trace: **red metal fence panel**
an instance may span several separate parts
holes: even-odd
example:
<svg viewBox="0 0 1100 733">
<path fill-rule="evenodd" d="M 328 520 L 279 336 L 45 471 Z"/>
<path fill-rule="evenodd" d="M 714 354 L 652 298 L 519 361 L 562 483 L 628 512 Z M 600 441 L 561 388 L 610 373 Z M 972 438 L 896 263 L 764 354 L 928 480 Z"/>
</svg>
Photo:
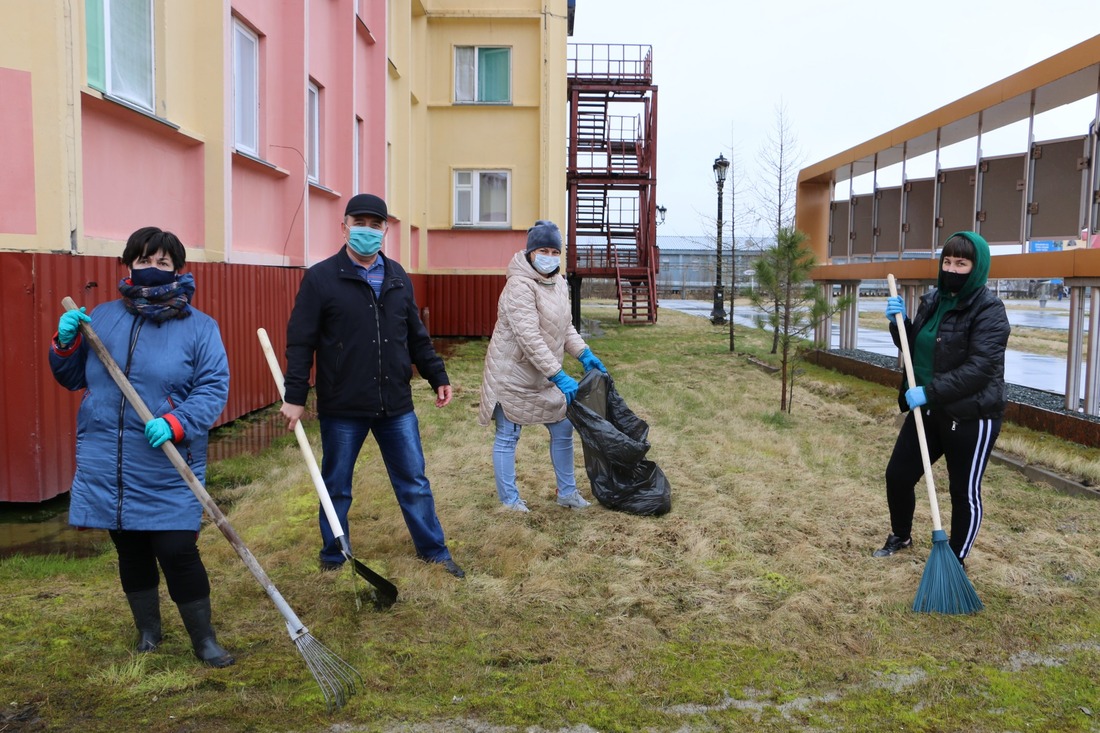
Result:
<svg viewBox="0 0 1100 733">
<path fill-rule="evenodd" d="M 68 491 L 75 468 L 75 417 L 81 394 L 68 392 L 55 383 L 48 364 L 48 351 L 65 295 L 91 310 L 97 305 L 118 297 L 117 283 L 126 273 L 116 258 L 7 252 L 0 252 L 0 502 L 41 502 Z M 231 378 L 229 397 L 219 425 L 276 402 L 278 397 L 255 334 L 258 327 L 267 329 L 281 362 L 285 351 L 286 325 L 304 269 L 211 263 L 192 263 L 187 266 L 196 278 L 195 306 L 217 320 L 228 355 Z M 478 337 L 490 335 L 495 324 L 497 299 L 506 279 L 503 275 L 417 275 L 412 275 L 418 299 L 434 337 Z"/>
</svg>

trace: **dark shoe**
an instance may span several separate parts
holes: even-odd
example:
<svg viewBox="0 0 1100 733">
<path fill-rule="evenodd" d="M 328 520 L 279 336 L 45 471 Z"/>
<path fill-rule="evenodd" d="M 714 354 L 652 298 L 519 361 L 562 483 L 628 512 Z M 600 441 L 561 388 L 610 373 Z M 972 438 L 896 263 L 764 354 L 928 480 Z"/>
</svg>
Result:
<svg viewBox="0 0 1100 733">
<path fill-rule="evenodd" d="M 343 562 L 336 562 L 324 560 L 320 560 L 319 564 L 320 570 L 327 572 L 338 571 L 342 569 L 344 564 Z"/>
<path fill-rule="evenodd" d="M 873 557 L 888 557 L 901 550 L 907 549 L 912 546 L 912 538 L 903 539 L 891 533 L 889 534 L 883 547 L 873 553 Z"/>
<path fill-rule="evenodd" d="M 452 559 L 448 558 L 439 562 L 446 571 L 458 579 L 462 579 L 465 577 L 465 573 Z"/>
<path fill-rule="evenodd" d="M 216 636 L 211 624 L 211 606 L 209 597 L 183 604 L 177 604 L 182 619 L 191 639 L 195 656 L 209 666 L 221 668 L 234 664 L 235 660 L 230 653 L 217 643 Z"/>
<path fill-rule="evenodd" d="M 148 590 L 125 594 L 130 606 L 139 635 L 136 648 L 137 652 L 150 652 L 156 650 L 162 639 L 159 593 L 156 587 Z"/>
</svg>

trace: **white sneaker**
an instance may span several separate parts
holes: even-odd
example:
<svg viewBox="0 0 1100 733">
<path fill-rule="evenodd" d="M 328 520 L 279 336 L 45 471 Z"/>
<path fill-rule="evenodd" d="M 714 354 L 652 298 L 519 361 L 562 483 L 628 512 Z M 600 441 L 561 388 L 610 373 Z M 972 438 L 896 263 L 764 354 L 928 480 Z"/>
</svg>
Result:
<svg viewBox="0 0 1100 733">
<path fill-rule="evenodd" d="M 502 504 L 502 508 L 507 511 L 512 511 L 522 513 L 527 513 L 530 511 L 524 500 L 520 499 L 514 503 L 508 504 Z"/>
<path fill-rule="evenodd" d="M 573 509 L 584 509 L 591 504 L 581 496 L 579 492 L 576 491 L 572 493 L 564 496 L 558 496 L 557 503 L 560 506 Z"/>
</svg>

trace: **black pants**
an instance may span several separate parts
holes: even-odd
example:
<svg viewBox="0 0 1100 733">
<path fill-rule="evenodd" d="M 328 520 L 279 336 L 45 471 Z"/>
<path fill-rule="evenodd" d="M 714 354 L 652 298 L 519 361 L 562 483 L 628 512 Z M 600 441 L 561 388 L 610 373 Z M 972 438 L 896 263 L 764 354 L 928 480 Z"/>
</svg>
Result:
<svg viewBox="0 0 1100 733">
<path fill-rule="evenodd" d="M 197 532 L 184 530 L 152 531 L 112 531 L 110 535 L 118 554 L 120 579 L 124 592 L 129 593 L 153 589 L 159 585 L 158 563 L 164 574 L 170 597 L 177 604 L 186 603 L 208 597 L 210 593 L 209 579 L 197 547 Z"/>
<path fill-rule="evenodd" d="M 961 560 L 970 553 L 983 517 L 981 482 L 992 450 L 1001 427 L 1001 419 L 984 419 L 958 422 L 927 408 L 921 408 L 931 463 L 935 463 L 941 456 L 945 457 L 949 476 L 951 505 L 950 547 Z M 891 517 L 892 533 L 904 539 L 911 536 L 916 501 L 915 486 L 924 473 L 914 416 L 909 412 L 899 434 L 885 474 L 887 498 Z"/>
</svg>

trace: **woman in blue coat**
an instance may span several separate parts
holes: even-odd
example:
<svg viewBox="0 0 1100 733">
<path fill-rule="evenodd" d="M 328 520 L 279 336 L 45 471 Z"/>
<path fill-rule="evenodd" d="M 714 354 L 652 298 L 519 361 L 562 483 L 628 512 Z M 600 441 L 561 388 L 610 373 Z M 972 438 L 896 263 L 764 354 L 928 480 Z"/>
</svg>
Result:
<svg viewBox="0 0 1100 733">
<path fill-rule="evenodd" d="M 209 666 L 226 667 L 235 661 L 217 642 L 211 623 L 209 579 L 196 545 L 203 507 L 159 446 L 173 440 L 199 480 L 205 479 L 208 432 L 226 405 L 229 377 L 227 358 L 216 321 L 189 305 L 195 289 L 193 274 L 179 274 L 185 263 L 185 248 L 175 234 L 147 226 L 131 234 L 119 261 L 131 271 L 118 285 L 122 298 L 97 306 L 89 316 L 83 308 L 62 314 L 51 348 L 50 363 L 55 379 L 69 390 L 84 390 L 77 418 L 76 452 L 77 470 L 72 484 L 69 521 L 73 526 L 108 530 L 118 554 L 120 579 L 139 633 L 137 651 L 152 651 L 160 644 L 159 572 L 163 572 L 171 599 L 176 603 L 197 657 Z M 88 320 L 155 418 L 144 424 L 79 332 L 79 323 Z"/>
</svg>

